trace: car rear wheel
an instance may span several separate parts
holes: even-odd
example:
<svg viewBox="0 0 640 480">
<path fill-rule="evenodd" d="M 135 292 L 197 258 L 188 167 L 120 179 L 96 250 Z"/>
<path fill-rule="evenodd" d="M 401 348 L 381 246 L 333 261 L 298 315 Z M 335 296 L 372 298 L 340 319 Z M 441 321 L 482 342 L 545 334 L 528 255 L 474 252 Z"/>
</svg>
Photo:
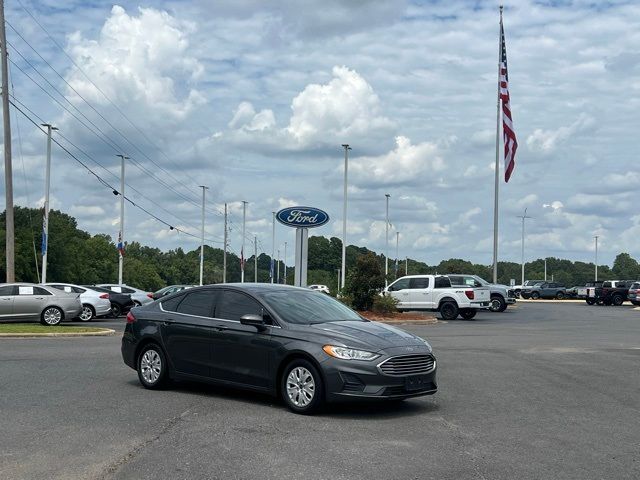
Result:
<svg viewBox="0 0 640 480">
<path fill-rule="evenodd" d="M 561 300 L 565 298 L 565 294 L 562 292 L 557 292 L 556 297 L 556 299 Z"/>
<path fill-rule="evenodd" d="M 324 395 L 322 379 L 318 371 L 312 363 L 304 359 L 297 359 L 289 363 L 283 372 L 281 380 L 281 394 L 284 401 L 289 409 L 296 413 L 303 414 L 309 414 L 317 410 L 322 404 L 324 400 Z"/>
<path fill-rule="evenodd" d="M 535 292 L 531 293 L 531 299 L 532 299 L 536 300 L 540 298 L 540 294 L 538 292 Z"/>
<path fill-rule="evenodd" d="M 165 384 L 167 375 L 167 365 L 163 351 L 157 344 L 151 344 L 144 347 L 140 353 L 137 364 L 137 370 L 140 382 L 146 389 L 156 389 L 160 388 Z"/>
<path fill-rule="evenodd" d="M 613 305 L 618 306 L 622 305 L 623 301 L 624 303 L 624 298 L 620 295 L 615 295 L 614 297 L 613 295 L 612 301 Z"/>
<path fill-rule="evenodd" d="M 62 321 L 64 316 L 62 310 L 57 307 L 51 306 L 44 309 L 41 315 L 41 321 L 40 319 L 41 324 L 49 326 L 54 326 L 60 324 Z"/>
<path fill-rule="evenodd" d="M 477 311 L 473 309 L 463 309 L 461 310 L 460 311 L 460 316 L 465 320 L 469 320 L 473 319 L 476 315 Z"/>
<path fill-rule="evenodd" d="M 452 302 L 446 302 L 441 305 L 440 310 L 441 317 L 445 320 L 453 320 L 457 317 L 459 313 L 459 309 L 456 303 Z"/>
<path fill-rule="evenodd" d="M 87 304 L 83 304 L 81 313 L 78 317 L 81 321 L 86 322 L 90 321 L 94 318 L 95 314 L 95 311 L 94 311 L 92 306 Z"/>
<path fill-rule="evenodd" d="M 117 318 L 121 315 L 122 311 L 121 307 L 117 304 L 115 303 L 111 303 L 111 314 L 116 318 Z"/>
<path fill-rule="evenodd" d="M 495 295 L 491 297 L 489 309 L 493 312 L 502 312 L 506 310 L 507 306 L 506 302 L 502 296 L 498 295 Z"/>
</svg>

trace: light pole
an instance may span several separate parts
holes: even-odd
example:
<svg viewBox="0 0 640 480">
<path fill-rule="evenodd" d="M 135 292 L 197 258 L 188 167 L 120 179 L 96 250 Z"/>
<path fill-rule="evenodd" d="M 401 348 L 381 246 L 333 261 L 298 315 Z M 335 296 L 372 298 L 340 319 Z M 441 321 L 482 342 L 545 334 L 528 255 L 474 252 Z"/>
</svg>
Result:
<svg viewBox="0 0 640 480">
<path fill-rule="evenodd" d="M 389 237 L 389 202 L 390 194 L 385 194 L 386 200 L 386 208 L 385 231 L 385 287 L 388 286 L 388 246 L 389 240 L 388 235 Z"/>
<path fill-rule="evenodd" d="M 123 284 L 123 268 L 124 246 L 125 237 L 124 230 L 124 219 L 125 185 L 125 160 L 129 160 L 128 156 L 121 154 L 115 155 L 121 159 L 121 168 L 120 201 L 120 230 L 118 240 L 119 259 L 118 278 L 118 284 Z"/>
<path fill-rule="evenodd" d="M 41 125 L 47 128 L 47 155 L 46 160 L 45 183 L 44 218 L 43 219 L 42 254 L 42 283 L 46 283 L 47 279 L 48 239 L 50 200 L 50 182 L 51 160 L 51 140 L 52 130 L 59 130 L 50 124 L 43 124 Z"/>
<path fill-rule="evenodd" d="M 276 279 L 276 283 L 280 284 L 280 251 L 278 248 L 277 253 L 277 262 L 276 260 L 277 268 Z"/>
<path fill-rule="evenodd" d="M 284 283 L 286 286 L 287 282 L 287 264 L 286 266 L 287 258 L 287 243 L 285 240 L 284 245 Z"/>
<path fill-rule="evenodd" d="M 209 188 L 203 185 L 198 186 L 202 189 L 202 200 L 201 223 L 201 238 L 200 261 L 199 284 L 201 287 L 203 284 L 203 276 L 204 254 L 204 246 L 205 224 L 205 191 Z"/>
<path fill-rule="evenodd" d="M 227 259 L 228 237 L 228 217 L 227 204 L 225 201 L 224 208 L 224 234 L 223 238 L 224 242 L 223 257 L 223 283 L 226 283 L 227 265 Z"/>
<path fill-rule="evenodd" d="M 398 230 L 396 233 L 396 248 L 395 267 L 395 276 L 397 279 L 398 273 L 398 268 L 399 256 L 398 258 L 399 250 L 399 237 L 400 233 Z"/>
<path fill-rule="evenodd" d="M 534 218 L 526 215 L 527 211 L 526 207 L 522 216 L 518 216 L 522 221 L 522 226 L 521 261 L 521 285 L 523 285 L 525 280 L 524 281 L 525 276 L 524 251 L 525 227 L 525 219 L 530 218 Z"/>
<path fill-rule="evenodd" d="M 594 235 L 595 243 L 595 280 L 597 283 L 598 277 L 598 240 L 599 236 L 597 234 L 595 237 Z"/>
<path fill-rule="evenodd" d="M 336 269 L 337 275 L 337 292 L 341 291 L 340 290 L 340 285 L 341 269 L 337 268 L 339 269 Z"/>
<path fill-rule="evenodd" d="M 340 284 L 342 288 L 344 288 L 346 272 L 346 244 L 347 240 L 346 236 L 347 222 L 347 190 L 348 168 L 348 152 L 352 148 L 347 144 L 342 144 L 345 155 L 344 165 L 343 208 L 343 221 L 342 244 L 342 252 L 341 275 L 341 280 Z"/>
<path fill-rule="evenodd" d="M 272 222 L 272 248 L 270 264 L 270 280 L 272 284 L 274 283 L 275 263 L 275 242 L 276 220 L 276 211 L 272 212 L 273 217 Z"/>
<path fill-rule="evenodd" d="M 257 283 L 258 281 L 258 266 L 257 245 L 257 236 L 254 235 L 254 282 Z"/>
<path fill-rule="evenodd" d="M 544 280 L 547 281 L 547 258 L 545 258 L 544 261 Z"/>
<path fill-rule="evenodd" d="M 243 215 L 242 236 L 241 259 L 241 283 L 244 283 L 245 271 L 245 261 L 244 254 L 245 246 L 246 224 L 246 206 L 248 202 L 242 200 L 243 210 Z"/>
</svg>

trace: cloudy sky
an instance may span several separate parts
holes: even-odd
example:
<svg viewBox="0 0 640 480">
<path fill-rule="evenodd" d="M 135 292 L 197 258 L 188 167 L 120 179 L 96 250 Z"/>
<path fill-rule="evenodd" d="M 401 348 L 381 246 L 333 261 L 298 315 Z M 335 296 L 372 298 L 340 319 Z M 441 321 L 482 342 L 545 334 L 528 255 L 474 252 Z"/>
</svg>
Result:
<svg viewBox="0 0 640 480">
<path fill-rule="evenodd" d="M 490 1 L 337 1 L 169 1 L 108 3 L 76 0 L 6 1 L 13 94 L 36 122 L 51 122 L 59 128 L 58 140 L 110 185 L 119 186 L 119 152 L 128 155 L 126 196 L 168 223 L 199 236 L 201 191 L 197 185 L 208 185 L 206 238 L 221 245 L 223 204 L 228 201 L 231 214 L 231 249 L 240 252 L 243 199 L 248 202 L 247 237 L 258 236 L 260 251 L 271 252 L 271 212 L 285 206 L 312 205 L 328 211 L 332 221 L 312 233 L 341 236 L 343 143 L 350 143 L 348 242 L 385 251 L 385 194 L 390 193 L 390 256 L 394 258 L 396 231 L 400 231 L 400 254 L 432 263 L 455 256 L 490 265 L 492 253 L 498 35 L 498 3 Z M 520 214 L 528 207 L 527 258 L 553 256 L 592 261 L 594 235 L 600 235 L 601 261 L 610 263 L 620 250 L 640 256 L 639 172 L 637 155 L 640 102 L 640 6 L 637 1 L 506 1 L 505 18 L 512 110 L 519 147 L 512 181 L 500 184 L 500 260 L 520 260 Z M 76 216 L 82 229 L 118 236 L 119 198 L 54 144 L 51 206 Z M 23 206 L 43 204 L 45 136 L 17 112 L 13 121 L 15 203 Z M 125 224 L 126 238 L 163 248 L 195 248 L 200 241 L 173 230 L 128 204 Z M 277 226 L 277 248 L 295 242 L 293 229 Z"/>
</svg>

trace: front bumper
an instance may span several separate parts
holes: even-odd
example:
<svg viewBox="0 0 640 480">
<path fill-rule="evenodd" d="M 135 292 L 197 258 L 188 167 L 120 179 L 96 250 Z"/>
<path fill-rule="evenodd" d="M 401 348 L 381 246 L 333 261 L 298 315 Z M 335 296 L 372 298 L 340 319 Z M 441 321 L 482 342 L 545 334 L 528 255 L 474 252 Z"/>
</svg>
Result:
<svg viewBox="0 0 640 480">
<path fill-rule="evenodd" d="M 508 305 L 516 304 L 517 300 L 515 297 L 507 297 L 505 300 Z"/>
<path fill-rule="evenodd" d="M 327 390 L 327 400 L 341 402 L 349 401 L 368 400 L 400 399 L 435 394 L 437 390 L 436 374 L 437 364 L 433 355 L 425 348 L 415 347 L 416 351 L 409 354 L 430 354 L 434 359 L 433 369 L 427 372 L 413 375 L 390 375 L 383 373 L 379 366 L 390 358 L 408 355 L 405 347 L 396 347 L 385 350 L 384 355 L 371 362 L 342 360 L 332 358 L 323 363 Z"/>
</svg>

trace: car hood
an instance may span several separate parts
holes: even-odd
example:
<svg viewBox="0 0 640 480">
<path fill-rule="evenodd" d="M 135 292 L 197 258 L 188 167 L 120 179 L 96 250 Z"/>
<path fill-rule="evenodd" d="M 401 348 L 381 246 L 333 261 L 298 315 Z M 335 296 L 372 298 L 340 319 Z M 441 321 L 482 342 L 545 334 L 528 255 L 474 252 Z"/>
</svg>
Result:
<svg viewBox="0 0 640 480">
<path fill-rule="evenodd" d="M 347 346 L 364 348 L 375 351 L 398 346 L 425 345 L 424 341 L 420 338 L 412 334 L 385 324 L 374 322 L 348 321 L 341 321 L 337 322 L 330 322 L 311 325 L 308 327 L 319 333 L 323 333 L 341 342 Z"/>
</svg>

